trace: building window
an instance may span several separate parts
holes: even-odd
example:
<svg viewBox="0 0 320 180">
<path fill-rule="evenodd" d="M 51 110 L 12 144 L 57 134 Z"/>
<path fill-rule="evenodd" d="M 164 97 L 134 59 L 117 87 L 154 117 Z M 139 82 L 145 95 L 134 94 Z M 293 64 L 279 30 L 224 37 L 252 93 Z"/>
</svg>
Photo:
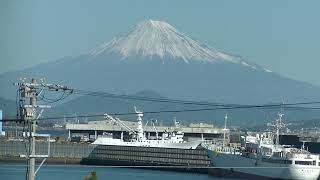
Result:
<svg viewBox="0 0 320 180">
<path fill-rule="evenodd" d="M 312 161 L 295 161 L 295 164 L 302 165 L 313 165 Z"/>
</svg>

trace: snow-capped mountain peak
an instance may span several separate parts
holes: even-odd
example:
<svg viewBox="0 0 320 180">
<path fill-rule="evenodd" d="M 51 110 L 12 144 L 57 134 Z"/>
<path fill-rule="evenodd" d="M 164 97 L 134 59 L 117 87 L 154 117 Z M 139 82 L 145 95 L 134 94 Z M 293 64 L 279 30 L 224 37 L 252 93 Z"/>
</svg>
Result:
<svg viewBox="0 0 320 180">
<path fill-rule="evenodd" d="M 239 57 L 226 54 L 217 50 L 216 49 L 192 39 L 186 35 L 180 32 L 175 28 L 169 24 L 163 21 L 147 20 L 137 24 L 128 32 L 120 36 L 114 38 L 110 41 L 99 46 L 89 53 L 93 56 L 98 56 L 111 53 L 116 53 L 121 55 L 123 59 L 128 59 L 132 56 L 139 56 L 148 57 L 159 56 L 164 62 L 168 58 L 176 60 L 182 60 L 189 64 L 190 61 L 207 62 L 219 62 L 217 63 L 226 62 L 233 63 L 256 69 L 256 66 L 250 64 Z"/>
</svg>

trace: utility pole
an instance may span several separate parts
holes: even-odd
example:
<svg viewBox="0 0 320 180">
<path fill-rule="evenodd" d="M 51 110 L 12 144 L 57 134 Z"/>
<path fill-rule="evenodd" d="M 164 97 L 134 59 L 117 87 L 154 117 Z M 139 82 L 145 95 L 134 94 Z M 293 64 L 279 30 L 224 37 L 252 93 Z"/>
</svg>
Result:
<svg viewBox="0 0 320 180">
<path fill-rule="evenodd" d="M 52 91 L 67 91 L 71 94 L 73 91 L 65 86 L 63 86 L 56 84 L 46 84 L 42 82 L 38 83 L 35 79 L 32 79 L 30 84 L 24 81 L 24 80 L 18 83 L 14 84 L 20 87 L 18 88 L 19 94 L 19 98 L 18 96 L 19 102 L 19 109 L 18 114 L 23 121 L 27 124 L 27 129 L 29 130 L 25 134 L 29 141 L 28 152 L 25 156 L 28 161 L 28 165 L 27 180 L 34 180 L 37 172 L 41 166 L 45 161 L 48 156 L 49 158 L 50 150 L 50 135 L 46 135 L 36 134 L 36 130 L 37 120 L 41 115 L 43 111 L 43 108 L 50 108 L 50 106 L 42 105 L 37 105 L 37 99 L 40 94 L 45 90 Z M 43 137 L 48 137 L 48 155 L 36 155 L 35 149 L 36 143 L 36 136 Z M 41 163 L 37 169 L 35 169 L 35 158 L 44 158 Z M 38 115 L 37 111 L 40 107 L 42 109 Z"/>
<path fill-rule="evenodd" d="M 30 180 L 34 180 L 35 178 L 35 141 L 36 123 L 36 112 L 35 110 L 37 98 L 36 90 L 33 88 L 31 88 L 30 91 L 30 104 L 32 109 L 34 113 L 32 117 L 31 119 L 30 117 L 29 124 L 30 128 L 29 129 L 29 149 L 30 153 L 29 160 L 28 166 L 29 164 L 28 173 L 28 179 Z M 31 84 L 36 84 L 36 80 L 34 79 L 33 78 Z"/>
</svg>

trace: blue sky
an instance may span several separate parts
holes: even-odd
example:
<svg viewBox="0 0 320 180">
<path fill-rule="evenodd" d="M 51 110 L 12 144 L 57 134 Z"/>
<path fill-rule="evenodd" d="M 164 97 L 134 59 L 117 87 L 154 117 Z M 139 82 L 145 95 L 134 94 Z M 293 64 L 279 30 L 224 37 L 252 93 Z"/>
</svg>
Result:
<svg viewBox="0 0 320 180">
<path fill-rule="evenodd" d="M 166 0 L 157 1 L 147 0 L 134 1 L 130 0 L 126 1 L 118 0 L 113 1 L 61 0 L 50 1 L 44 0 L 21 1 L 15 0 L 9 1 L 0 1 L 0 56 L 1 62 L 0 73 L 22 69 L 37 64 L 60 59 L 67 56 L 76 56 L 87 52 L 99 44 L 109 40 L 114 36 L 125 32 L 133 25 L 142 20 L 149 19 L 162 20 L 167 22 L 186 34 L 198 40 L 230 54 L 240 55 L 248 61 L 256 63 L 282 75 L 320 85 L 319 59 L 320 45 L 320 20 L 320 1 L 270 0 L 266 1 L 250 0 L 224 0 L 190 1 L 182 0 L 178 1 Z"/>
</svg>

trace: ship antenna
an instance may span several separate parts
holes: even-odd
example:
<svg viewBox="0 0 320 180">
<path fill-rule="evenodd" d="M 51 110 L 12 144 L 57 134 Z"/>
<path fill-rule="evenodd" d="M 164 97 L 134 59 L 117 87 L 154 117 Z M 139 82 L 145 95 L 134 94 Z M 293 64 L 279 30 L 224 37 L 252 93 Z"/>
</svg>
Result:
<svg viewBox="0 0 320 180">
<path fill-rule="evenodd" d="M 223 150 L 225 148 L 226 134 L 227 127 L 226 129 L 227 125 L 226 127 L 227 123 L 228 115 L 226 112 L 224 122 L 224 129 L 223 130 L 224 134 L 223 143 Z"/>
<path fill-rule="evenodd" d="M 276 141 L 276 145 L 279 145 L 279 143 L 280 129 L 283 127 L 285 127 L 285 125 L 282 121 L 282 118 L 284 114 L 281 112 L 279 114 L 278 112 L 278 117 L 279 117 L 276 121 L 276 128 L 277 132 L 276 136 L 277 134 Z"/>
<path fill-rule="evenodd" d="M 285 115 L 281 112 L 279 113 L 278 114 L 278 118 L 276 120 L 275 124 L 268 123 L 268 124 L 266 125 L 271 126 L 276 128 L 276 141 L 275 145 L 277 146 L 279 145 L 279 141 L 280 131 L 281 128 L 286 126 L 286 124 L 282 122 L 282 117 Z"/>
<path fill-rule="evenodd" d="M 142 121 L 143 113 L 142 111 L 138 111 L 136 107 L 137 106 L 134 106 L 135 112 L 137 115 L 138 126 L 137 129 L 138 133 L 137 140 L 139 141 L 143 141 L 145 139 L 142 125 Z"/>
</svg>

